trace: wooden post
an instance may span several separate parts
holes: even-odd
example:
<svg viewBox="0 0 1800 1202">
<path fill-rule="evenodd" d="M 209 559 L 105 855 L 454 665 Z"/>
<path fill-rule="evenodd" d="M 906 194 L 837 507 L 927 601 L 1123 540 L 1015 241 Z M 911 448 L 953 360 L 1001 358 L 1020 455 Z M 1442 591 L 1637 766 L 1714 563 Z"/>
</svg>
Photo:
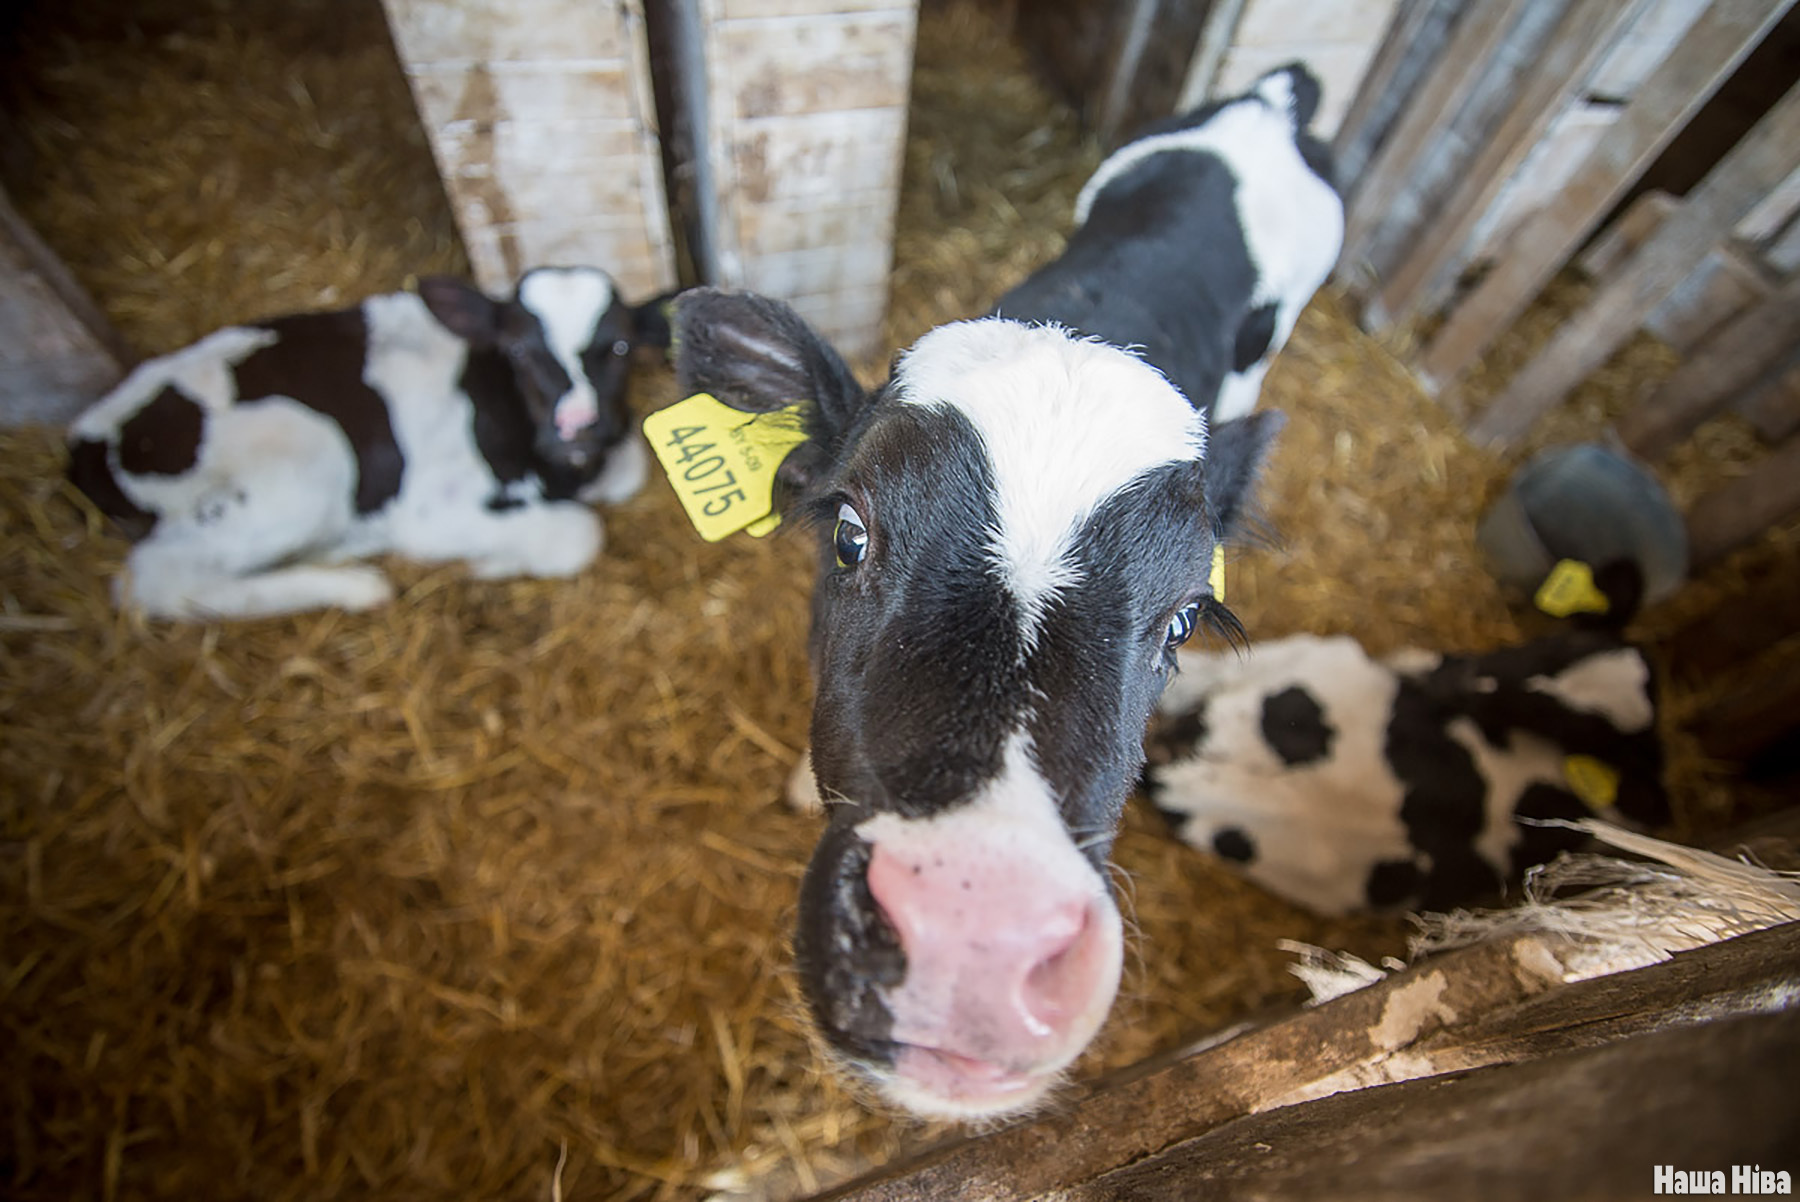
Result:
<svg viewBox="0 0 1800 1202">
<path fill-rule="evenodd" d="M 1643 458 L 1658 459 L 1667 453 L 1698 424 L 1725 408 L 1734 397 L 1752 389 L 1760 379 L 1776 370 L 1800 339 L 1800 274 L 1794 275 L 1770 297 L 1714 334 L 1649 396 L 1625 415 L 1616 428 L 1625 445 Z"/>
<path fill-rule="evenodd" d="M 1358 188 L 1346 219 L 1346 230 L 1340 262 L 1353 270 L 1368 256 L 1376 235 L 1406 187 L 1418 160 L 1433 146 L 1469 98 L 1481 76 L 1480 65 L 1489 61 L 1525 10 L 1530 0 L 1473 0 L 1464 9 L 1441 56 L 1383 144 L 1375 154 Z"/>
<path fill-rule="evenodd" d="M 67 422 L 117 382 L 131 357 L 121 339 L 53 251 L 41 241 L 0 190 L 0 427 L 42 422 L 56 424 Z"/>
<path fill-rule="evenodd" d="M 1332 149 L 1337 184 L 1347 203 L 1353 203 L 1373 149 L 1385 127 L 1402 104 L 1405 93 L 1428 68 L 1446 40 L 1455 12 L 1455 0 L 1401 0 L 1334 136 Z"/>
<path fill-rule="evenodd" d="M 1687 521 L 1691 561 L 1695 569 L 1717 560 L 1761 534 L 1767 527 L 1800 511 L 1800 437 L 1790 439 L 1760 461 L 1747 474 L 1699 498 L 1690 509 Z"/>
<path fill-rule="evenodd" d="M 1578 383 L 1608 358 L 1655 307 L 1754 206 L 1800 162 L 1800 85 L 1794 86 L 1714 168 L 1608 286 L 1582 311 L 1574 316 L 1470 426 L 1470 436 L 1478 442 L 1504 446 L 1523 436 L 1541 415 L 1558 405 Z"/>
<path fill-rule="evenodd" d="M 1785 12 L 1795 0 L 1714 0 L 1622 111 L 1616 124 L 1561 192 L 1511 238 L 1511 252 L 1496 262 L 1473 292 L 1454 309 L 1421 355 L 1415 370 L 1429 388 L 1443 388 L 1469 368 L 1501 333 L 1508 329 L 1571 254 Z"/>
<path fill-rule="evenodd" d="M 1471 233 L 1555 119 L 1584 89 L 1591 74 L 1622 33 L 1643 11 L 1649 0 L 1594 0 L 1571 5 L 1543 44 L 1544 48 L 1518 83 L 1513 104 L 1471 162 L 1429 224 L 1411 239 L 1398 264 L 1384 275 L 1364 320 L 1375 327 L 1393 324 L 1431 305 L 1451 274 L 1466 263 Z"/>
<path fill-rule="evenodd" d="M 707 0 L 701 7 L 703 52 L 708 72 L 706 143 L 716 190 L 714 241 L 719 284 L 750 288 L 787 301 L 852 359 L 880 349 L 904 142 L 916 13 L 916 0 Z"/>
<path fill-rule="evenodd" d="M 1771 442 L 1782 441 L 1800 430 L 1800 346 L 1796 346 L 1772 375 L 1741 398 L 1733 408 L 1755 427 L 1760 436 Z"/>
<path fill-rule="evenodd" d="M 610 272 L 630 298 L 639 299 L 674 286 L 674 266 L 640 0 L 600 5 L 582 0 L 383 0 L 395 41 L 478 282 L 491 293 L 507 294 L 525 269 L 540 265 L 592 265 Z"/>
</svg>

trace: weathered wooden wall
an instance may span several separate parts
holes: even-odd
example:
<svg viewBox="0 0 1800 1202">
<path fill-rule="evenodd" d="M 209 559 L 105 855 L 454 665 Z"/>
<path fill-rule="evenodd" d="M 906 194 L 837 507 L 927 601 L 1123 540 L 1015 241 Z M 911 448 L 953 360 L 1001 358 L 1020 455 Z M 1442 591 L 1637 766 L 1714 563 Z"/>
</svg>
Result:
<svg viewBox="0 0 1800 1202">
<path fill-rule="evenodd" d="M 505 293 L 526 268 L 549 264 L 590 264 L 608 269 L 632 297 L 673 287 L 675 278 L 640 0 L 603 4 L 572 0 L 383 0 L 389 23 L 479 283 L 492 292 Z"/>
<path fill-rule="evenodd" d="M 116 382 L 130 357 L 119 338 L 53 252 L 40 240 L 0 191 L 0 427 L 36 422 L 64 423 Z"/>
<path fill-rule="evenodd" d="M 710 166 L 713 257 L 708 282 L 745 287 L 785 300 L 853 358 L 878 350 L 885 310 L 907 114 L 917 6 L 909 0 L 702 0 L 699 25 L 706 76 L 703 152 Z"/>
</svg>

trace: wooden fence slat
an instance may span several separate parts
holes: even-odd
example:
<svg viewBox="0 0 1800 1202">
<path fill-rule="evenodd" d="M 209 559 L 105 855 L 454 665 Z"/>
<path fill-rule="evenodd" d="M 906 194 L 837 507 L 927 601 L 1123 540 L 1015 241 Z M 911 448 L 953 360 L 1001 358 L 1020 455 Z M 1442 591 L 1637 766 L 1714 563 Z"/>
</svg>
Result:
<svg viewBox="0 0 1800 1202">
<path fill-rule="evenodd" d="M 1733 408 L 1755 427 L 1759 435 L 1768 442 L 1779 442 L 1800 431 L 1800 345 L 1796 345 L 1775 373 L 1741 398 Z"/>
<path fill-rule="evenodd" d="M 1800 277 L 1797 273 L 1770 297 L 1714 334 L 1649 396 L 1628 412 L 1618 424 L 1617 432 L 1628 448 L 1647 459 L 1657 459 L 1666 454 L 1696 426 L 1726 407 L 1734 397 L 1754 387 L 1761 378 L 1777 369 L 1800 337 Z"/>
<path fill-rule="evenodd" d="M 1795 86 L 1732 148 L 1607 287 L 1560 329 L 1547 347 L 1525 366 L 1470 427 L 1470 437 L 1479 442 L 1502 445 L 1515 441 L 1616 350 L 1654 308 L 1756 204 L 1800 162 L 1800 85 Z"/>
<path fill-rule="evenodd" d="M 1509 328 L 1565 261 L 1792 4 L 1795 0 L 1714 0 L 1626 106 L 1615 125 L 1559 195 L 1522 227 L 1510 241 L 1512 252 L 1495 263 L 1477 287 L 1451 313 L 1422 354 L 1415 369 L 1428 388 L 1444 387 L 1467 370 L 1499 335 Z"/>
<path fill-rule="evenodd" d="M 1691 562 L 1697 568 L 1713 562 L 1760 535 L 1768 526 L 1800 511 L 1800 437 L 1790 439 L 1755 465 L 1749 473 L 1703 496 L 1692 505 L 1687 520 Z"/>
<path fill-rule="evenodd" d="M 1482 76 L 1480 65 L 1489 62 L 1531 0 L 1474 0 L 1455 25 L 1445 50 L 1371 162 L 1348 213 L 1341 263 L 1353 267 L 1368 254 L 1375 236 L 1412 175 L 1415 162 L 1436 144 L 1439 135 L 1453 122 Z"/>
<path fill-rule="evenodd" d="M 1371 136 L 1370 124 L 1386 108 L 1388 93 L 1394 87 L 1421 37 L 1431 37 L 1434 22 L 1448 20 L 1448 7 L 1433 0 L 1400 0 L 1373 58 L 1335 134 L 1332 147 L 1337 185 L 1347 202 L 1353 199 L 1366 164 Z"/>
<path fill-rule="evenodd" d="M 1431 222 L 1412 239 L 1399 264 L 1385 273 L 1375 298 L 1365 311 L 1365 326 L 1388 326 L 1431 304 L 1447 282 L 1444 277 L 1459 267 L 1458 257 L 1467 256 L 1471 232 L 1557 117 L 1584 88 L 1589 77 L 1623 32 L 1646 9 L 1649 0 L 1591 0 L 1566 9 L 1532 65 L 1518 82 L 1512 105 L 1489 136 Z"/>
</svg>

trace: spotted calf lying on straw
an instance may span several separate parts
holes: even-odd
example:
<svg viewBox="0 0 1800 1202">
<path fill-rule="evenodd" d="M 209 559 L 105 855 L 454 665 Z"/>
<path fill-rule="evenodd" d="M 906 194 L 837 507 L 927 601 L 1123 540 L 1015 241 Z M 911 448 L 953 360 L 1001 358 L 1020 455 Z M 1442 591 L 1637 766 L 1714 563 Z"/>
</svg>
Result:
<svg viewBox="0 0 1800 1202">
<path fill-rule="evenodd" d="M 390 599 L 391 586 L 377 569 L 345 562 L 388 551 L 422 561 L 467 560 L 478 577 L 573 575 L 591 562 L 602 546 L 601 524 L 588 503 L 628 499 L 645 479 L 647 456 L 624 408 L 630 353 L 640 341 L 668 343 L 658 302 L 634 309 L 621 301 L 609 275 L 596 269 L 544 269 L 523 276 L 512 299 L 499 303 L 456 279 L 425 278 L 416 292 L 374 296 L 352 310 L 285 317 L 221 329 L 183 350 L 146 362 L 75 421 L 70 432 L 70 478 L 138 541 L 115 590 L 119 603 L 159 617 L 252 616 L 331 606 L 362 610 Z"/>
<path fill-rule="evenodd" d="M 1374 659 L 1352 638 L 1300 636 L 1257 645 L 1249 656 L 1182 653 L 1181 674 L 1162 699 L 1151 739 L 1145 791 L 1183 840 L 1232 862 L 1270 890 L 1324 914 L 1390 907 L 1442 909 L 1489 898 L 1532 866 L 1586 839 L 1566 825 L 1530 825 L 1519 820 L 1572 820 L 1596 813 L 1652 825 L 1667 821 L 1654 675 L 1646 656 L 1607 630 L 1574 630 L 1477 656 L 1414 652 Z"/>
<path fill-rule="evenodd" d="M 895 1103 L 915 1113 L 966 1118 L 1012 1114 L 1039 1102 L 1100 1028 L 1119 984 L 1124 932 L 1105 872 L 1108 852 L 1142 760 L 1144 727 L 1180 644 L 1198 624 L 1238 631 L 1208 583 L 1216 546 L 1234 532 L 1280 419 L 1268 412 L 1207 424 L 1227 378 L 1254 372 L 1330 269 L 1343 216 L 1305 125 L 1318 85 L 1298 66 L 1268 75 L 1253 92 L 1188 117 L 1103 164 L 1065 256 L 1009 295 L 995 317 L 943 326 L 917 341 L 881 388 L 867 393 L 832 349 L 788 307 L 760 297 L 698 289 L 675 310 L 682 384 L 749 413 L 779 410 L 798 398 L 807 439 L 781 466 L 796 510 L 816 517 L 821 534 L 811 650 L 817 682 L 810 769 L 802 779 L 834 804 L 801 888 L 797 942 L 803 989 L 829 1044 Z"/>
</svg>

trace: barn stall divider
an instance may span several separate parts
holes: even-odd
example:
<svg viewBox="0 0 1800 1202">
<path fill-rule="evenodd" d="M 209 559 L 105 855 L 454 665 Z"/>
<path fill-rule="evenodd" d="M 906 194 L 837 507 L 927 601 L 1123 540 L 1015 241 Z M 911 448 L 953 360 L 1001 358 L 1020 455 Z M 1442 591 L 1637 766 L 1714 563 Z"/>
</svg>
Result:
<svg viewBox="0 0 1800 1202">
<path fill-rule="evenodd" d="M 147 625 L 116 613 L 107 592 L 123 546 L 62 483 L 59 432 L 40 423 L 3 435 L 0 738 L 5 814 L 0 1015 L 17 1069 L 1 1089 L 13 1196 L 790 1197 L 800 1196 L 950 1135 L 881 1113 L 847 1091 L 808 1040 L 787 965 L 794 888 L 815 828 L 776 799 L 805 738 L 807 549 L 795 538 L 702 545 L 660 484 L 608 516 L 609 550 L 577 581 L 480 584 L 451 569 L 394 568 L 401 598 L 387 610 L 207 626 Z M 505 271 L 506 253 L 612 256 L 642 290 L 699 274 L 696 255 L 739 256 L 742 279 L 868 322 L 872 295 L 888 310 L 863 369 L 936 323 L 974 314 L 1060 248 L 1075 193 L 1113 135 L 1090 133 L 1032 71 L 1043 10 L 944 3 L 902 5 L 672 6 L 749 70 L 705 101 L 715 201 L 736 219 L 710 253 L 689 208 L 650 199 L 671 175 L 654 93 L 655 17 L 630 4 L 496 23 L 488 6 L 394 3 L 27 12 L 13 48 L 4 182 L 15 206 L 105 318 L 123 337 L 117 360 L 169 350 L 234 319 L 347 303 L 431 271 Z M 1405 340 L 1375 341 L 1356 327 L 1366 277 L 1346 259 L 1345 284 L 1309 309 L 1264 391 L 1292 420 L 1266 482 L 1272 545 L 1232 560 L 1233 604 L 1257 639 L 1303 631 L 1353 634 L 1371 648 L 1487 649 L 1544 627 L 1493 582 L 1473 533 L 1515 462 L 1467 439 L 1461 413 L 1419 389 Z M 1324 920 L 1271 896 L 1168 837 L 1155 813 L 1134 805 L 1115 854 L 1136 942 L 1118 1012 L 1076 1078 L 1087 1084 L 1302 997 L 1281 939 L 1349 950 L 1372 962 L 1403 954 L 1407 924 L 1390 916 Z M 1635 637 L 1703 670 L 1670 680 L 1665 720 L 1677 838 L 1700 839 L 1780 801 L 1702 751 L 1729 666 L 1793 644 L 1790 613 L 1757 603 L 1791 577 L 1792 527 L 1779 520 L 1634 623 Z M 1098 28 L 1166 76 L 1170 104 L 1294 50 L 1273 0 L 1137 7 L 1163 25 Z M 1401 75 L 1402 29 L 1456 36 L 1447 8 L 1397 3 L 1316 38 L 1337 48 L 1327 107 L 1343 130 L 1398 100 L 1357 79 Z M 1703 496 L 1762 454 L 1737 428 L 1697 433 L 1659 466 L 1678 498 Z M 1634 395 L 1670 380 L 1678 352 L 1640 334 L 1599 375 Z M 1522 360 L 1556 304 L 1593 286 L 1556 281 L 1468 376 Z M 1604 423 L 1580 388 L 1533 438 L 1588 437 Z M 636 204 L 646 248 L 528 239 L 620 232 L 602 209 Z M 545 162 L 565 161 L 602 199 L 559 205 Z M 675 400 L 666 372 L 645 366 L 638 401 L 646 411 Z M 791 273 L 831 262 L 837 247 L 853 252 L 814 292 Z M 879 137 L 901 137 L 889 177 L 869 168 Z M 1109 49 L 1110 96 L 1134 99 Z M 1731 26 L 1747 48 L 1774 16 Z M 1746 762 L 1767 752 L 1731 722 Z"/>
</svg>

